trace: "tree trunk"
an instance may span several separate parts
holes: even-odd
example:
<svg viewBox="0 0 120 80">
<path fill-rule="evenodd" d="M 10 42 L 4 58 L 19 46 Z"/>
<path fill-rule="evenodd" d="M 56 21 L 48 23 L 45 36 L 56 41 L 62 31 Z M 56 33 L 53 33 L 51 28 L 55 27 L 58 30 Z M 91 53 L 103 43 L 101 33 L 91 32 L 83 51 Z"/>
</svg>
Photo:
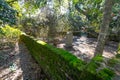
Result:
<svg viewBox="0 0 120 80">
<path fill-rule="evenodd" d="M 95 55 L 94 53 L 95 57 L 97 55 L 102 55 L 103 53 L 105 42 L 106 39 L 109 31 L 109 25 L 111 18 L 112 6 L 113 2 L 112 1 L 114 0 L 105 0 L 104 9 L 103 14 L 103 18 L 102 23 L 100 28 L 100 32 L 98 38 L 97 45 L 95 51 Z"/>
</svg>

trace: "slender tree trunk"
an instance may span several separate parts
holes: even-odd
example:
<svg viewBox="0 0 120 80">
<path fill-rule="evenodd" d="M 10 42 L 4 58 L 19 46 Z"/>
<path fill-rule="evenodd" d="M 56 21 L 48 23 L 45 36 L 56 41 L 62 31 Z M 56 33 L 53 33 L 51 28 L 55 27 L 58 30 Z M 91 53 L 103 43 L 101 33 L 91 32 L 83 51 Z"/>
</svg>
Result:
<svg viewBox="0 0 120 80">
<path fill-rule="evenodd" d="M 106 39 L 109 31 L 109 25 L 111 18 L 111 14 L 112 10 L 113 0 L 105 0 L 104 9 L 103 14 L 103 18 L 102 23 L 100 28 L 100 32 L 98 38 L 97 45 L 95 51 L 95 55 L 94 53 L 95 56 L 99 54 L 102 55 L 103 53 L 105 42 Z"/>
</svg>

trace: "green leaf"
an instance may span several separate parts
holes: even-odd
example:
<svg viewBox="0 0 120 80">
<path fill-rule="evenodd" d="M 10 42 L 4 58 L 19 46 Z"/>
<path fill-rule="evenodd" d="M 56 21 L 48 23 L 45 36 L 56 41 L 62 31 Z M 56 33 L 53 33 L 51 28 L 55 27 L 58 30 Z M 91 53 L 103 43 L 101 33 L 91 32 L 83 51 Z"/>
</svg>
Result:
<svg viewBox="0 0 120 80">
<path fill-rule="evenodd" d="M 79 1 L 80 0 L 73 0 L 73 4 L 77 4 Z"/>
</svg>

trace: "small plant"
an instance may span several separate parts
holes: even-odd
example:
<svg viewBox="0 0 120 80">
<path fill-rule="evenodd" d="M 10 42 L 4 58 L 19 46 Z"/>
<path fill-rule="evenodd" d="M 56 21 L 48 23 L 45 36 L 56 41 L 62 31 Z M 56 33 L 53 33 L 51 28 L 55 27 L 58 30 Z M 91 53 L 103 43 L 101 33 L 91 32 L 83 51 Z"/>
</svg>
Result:
<svg viewBox="0 0 120 80">
<path fill-rule="evenodd" d="M 0 27 L 0 48 L 4 48 L 2 47 L 7 46 L 13 47 L 19 38 L 19 37 L 21 33 L 21 31 L 12 27 L 8 25 L 3 26 L 5 27 Z"/>
<path fill-rule="evenodd" d="M 7 40 L 16 41 L 19 37 L 19 36 L 21 33 L 21 31 L 17 29 L 15 29 L 9 26 L 10 25 L 5 25 L 5 27 L 1 27 L 0 29 L 2 37 L 3 35 Z"/>
</svg>

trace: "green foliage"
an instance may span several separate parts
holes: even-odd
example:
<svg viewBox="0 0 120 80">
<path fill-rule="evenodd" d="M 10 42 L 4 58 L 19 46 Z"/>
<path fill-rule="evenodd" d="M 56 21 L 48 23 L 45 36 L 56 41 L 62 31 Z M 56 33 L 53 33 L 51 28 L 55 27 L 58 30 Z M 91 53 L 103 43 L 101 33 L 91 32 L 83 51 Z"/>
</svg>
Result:
<svg viewBox="0 0 120 80">
<path fill-rule="evenodd" d="M 95 56 L 97 57 L 92 58 L 92 61 L 103 62 L 103 57 L 100 55 Z"/>
<path fill-rule="evenodd" d="M 21 33 L 21 31 L 17 29 L 15 29 L 9 26 L 10 25 L 5 25 L 5 27 L 1 27 L 0 29 L 0 33 L 1 37 L 3 37 L 8 40 L 13 41 L 11 40 L 15 41 L 14 40 L 16 41 L 19 37 Z"/>
<path fill-rule="evenodd" d="M 103 6 L 102 1 L 103 0 L 79 0 L 79 1 L 76 5 L 75 3 L 75 8 L 82 14 L 86 16 L 86 17 L 90 23 L 90 25 L 95 26 L 94 24 L 97 24 L 95 23 L 99 24 L 100 20 L 101 22 L 102 15 L 102 11 L 101 10 Z M 99 25 L 96 26 L 98 27 Z"/>
<path fill-rule="evenodd" d="M 0 20 L 4 21 L 2 22 L 4 23 L 8 23 L 15 24 L 16 20 L 15 13 L 16 15 L 16 11 L 9 6 L 9 4 L 7 4 L 7 2 L 3 0 L 0 0 Z"/>
<path fill-rule="evenodd" d="M 116 54 L 116 58 L 120 58 L 120 54 Z"/>
<path fill-rule="evenodd" d="M 25 9 L 24 14 L 30 14 L 34 13 L 37 8 L 38 10 L 38 6 L 36 9 L 36 6 L 35 1 L 37 0 L 33 1 L 35 0 L 27 0 L 29 1 L 25 1 L 23 7 Z"/>
<path fill-rule="evenodd" d="M 73 0 L 74 5 L 75 4 L 79 2 L 79 0 Z"/>
<path fill-rule="evenodd" d="M 18 2 L 18 0 L 5 0 L 14 10 L 21 11 L 20 6 Z"/>
<path fill-rule="evenodd" d="M 90 62 L 90 63 L 87 64 L 70 53 L 62 49 L 60 49 L 56 48 L 51 45 L 49 45 L 46 43 L 45 42 L 36 40 L 32 37 L 25 35 L 21 35 L 20 39 L 24 42 L 31 54 L 34 58 L 40 65 L 44 71 L 50 78 L 50 79 L 55 80 L 67 80 L 65 79 L 70 80 L 68 79 L 77 80 L 107 80 L 107 79 L 111 80 L 113 76 L 113 72 L 109 69 L 107 68 L 103 68 L 100 70 L 97 69 L 101 68 L 101 64 L 103 61 L 103 57 L 101 56 L 97 56 L 93 58 Z"/>
<path fill-rule="evenodd" d="M 99 56 L 95 56 L 85 67 L 82 73 L 81 72 L 81 77 L 85 79 L 82 80 L 112 80 L 113 76 L 114 76 L 114 72 L 110 69 L 106 67 L 103 67 L 101 64 L 104 62 L 103 57 L 98 55 Z"/>
<path fill-rule="evenodd" d="M 23 8 L 26 9 L 26 13 L 31 13 L 35 12 L 35 10 L 40 8 L 41 7 L 45 6 L 47 2 L 47 0 L 28 0 L 24 2 L 24 4 Z"/>
<path fill-rule="evenodd" d="M 118 63 L 118 62 L 117 58 L 113 58 L 109 60 L 108 61 L 108 66 L 112 66 L 110 67 L 116 66 L 114 65 Z"/>
<path fill-rule="evenodd" d="M 82 20 L 82 16 L 79 16 L 81 15 L 77 12 L 73 13 L 75 11 L 71 11 L 71 13 L 69 15 L 69 21 L 72 28 L 72 30 L 76 31 L 80 31 L 81 29 L 81 27 L 85 26 L 85 22 Z"/>
<path fill-rule="evenodd" d="M 40 7 L 45 6 L 45 5 L 47 2 L 47 0 L 36 0 L 35 5 L 35 6 L 39 8 Z"/>
<path fill-rule="evenodd" d="M 98 72 L 98 76 L 101 76 L 102 80 L 112 80 L 112 76 L 113 77 L 115 73 L 111 70 L 107 68 L 105 68 L 103 69 Z"/>
<path fill-rule="evenodd" d="M 102 65 L 99 63 L 103 62 L 103 57 L 98 55 L 99 56 L 94 57 L 91 61 L 91 62 L 87 64 L 87 66 L 86 70 L 94 74 L 96 74 L 96 69 L 97 69 Z"/>
<path fill-rule="evenodd" d="M 86 27 L 87 32 L 88 36 L 89 37 L 93 37 L 97 38 L 98 37 L 99 29 L 102 19 L 103 13 L 102 14 L 103 8 L 103 4 L 105 0 L 77 0 L 73 0 L 73 2 L 74 7 L 72 7 L 74 11 L 75 13 L 74 12 L 75 15 L 78 11 L 79 13 L 79 16 L 76 16 L 79 17 L 80 15 L 81 19 L 80 21 L 80 19 L 75 21 L 72 23 L 76 24 L 75 23 L 78 25 L 76 26 L 74 26 L 78 28 L 82 27 Z M 76 9 L 77 11 L 75 12 L 75 11 Z M 74 16 L 73 19 L 75 18 Z M 75 22 L 77 21 L 78 23 Z M 74 8 L 75 6 L 75 10 Z M 75 1 L 75 4 L 74 2 Z"/>
<path fill-rule="evenodd" d="M 99 35 L 95 35 L 99 33 L 100 25 L 102 21 L 103 13 L 103 7 L 104 7 L 103 5 L 105 1 L 106 0 L 73 0 L 73 4 L 74 4 L 76 10 L 80 13 L 79 16 L 81 15 L 81 14 L 85 16 L 86 19 L 85 20 L 87 24 L 85 25 L 87 25 L 89 29 L 88 30 L 88 36 L 91 37 L 95 37 L 95 38 Z M 110 24 L 109 34 L 110 32 L 110 34 L 108 39 L 112 41 L 114 41 L 118 42 L 119 40 L 120 24 L 120 4 L 119 0 L 114 0 L 114 4 L 112 8 L 112 12 L 111 17 L 113 18 Z M 81 21 L 84 23 L 85 23 L 83 20 Z M 79 23 L 76 24 L 79 25 L 82 23 L 77 24 Z M 74 24 L 76 23 L 74 20 Z M 90 31 L 93 30 L 93 32 Z M 79 22 L 80 21 L 76 21 L 78 22 Z M 82 26 L 84 26 L 83 24 Z"/>
<path fill-rule="evenodd" d="M 112 14 L 111 15 L 112 19 L 110 23 L 110 27 L 109 31 L 110 35 L 109 34 L 109 39 L 113 41 L 119 42 L 120 38 L 119 40 L 120 36 L 119 37 L 120 32 L 120 3 L 119 2 L 115 2 L 112 8 Z"/>
<path fill-rule="evenodd" d="M 116 3 L 113 5 L 113 9 L 112 10 L 115 15 L 119 13 L 120 9 L 120 4 L 119 6 L 120 3 Z"/>
</svg>

